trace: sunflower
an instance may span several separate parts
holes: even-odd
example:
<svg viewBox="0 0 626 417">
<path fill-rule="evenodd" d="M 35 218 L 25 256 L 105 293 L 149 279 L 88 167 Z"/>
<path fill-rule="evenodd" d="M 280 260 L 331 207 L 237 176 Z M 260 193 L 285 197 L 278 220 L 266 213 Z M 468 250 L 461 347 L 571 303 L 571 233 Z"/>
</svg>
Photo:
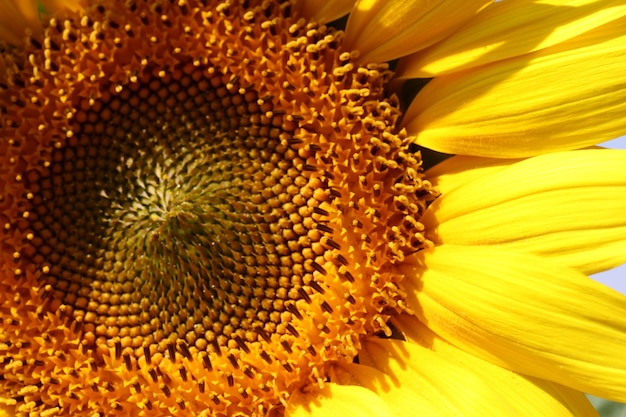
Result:
<svg viewBox="0 0 626 417">
<path fill-rule="evenodd" d="M 626 298 L 586 277 L 626 262 L 626 153 L 592 146 L 625 133 L 626 8 L 622 1 L 294 0 L 98 0 L 83 2 L 3 2 L 0 8 L 0 247 L 0 403 L 4 414 L 20 416 L 408 416 L 597 416 L 583 392 L 626 402 Z"/>
</svg>

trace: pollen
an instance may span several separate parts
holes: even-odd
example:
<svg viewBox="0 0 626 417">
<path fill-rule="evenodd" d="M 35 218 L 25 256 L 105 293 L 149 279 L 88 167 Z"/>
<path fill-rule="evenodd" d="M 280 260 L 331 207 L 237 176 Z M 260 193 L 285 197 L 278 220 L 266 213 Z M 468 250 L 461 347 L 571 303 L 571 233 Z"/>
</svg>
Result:
<svg viewBox="0 0 626 417">
<path fill-rule="evenodd" d="M 391 74 L 386 64 L 355 65 L 356 52 L 341 50 L 343 32 L 297 17 L 289 2 L 227 1 L 99 2 L 79 13 L 68 12 L 47 22 L 43 38 L 31 38 L 21 51 L 2 52 L 5 69 L 0 76 L 0 251 L 0 361 L 5 366 L 0 382 L 0 395 L 19 415 L 184 416 L 280 415 L 291 392 L 330 381 L 332 364 L 355 361 L 364 335 L 389 335 L 388 318 L 406 310 L 397 267 L 406 257 L 430 245 L 418 220 L 435 193 L 422 177 L 420 155 L 397 124 L 400 114 L 398 100 L 385 91 Z"/>
</svg>

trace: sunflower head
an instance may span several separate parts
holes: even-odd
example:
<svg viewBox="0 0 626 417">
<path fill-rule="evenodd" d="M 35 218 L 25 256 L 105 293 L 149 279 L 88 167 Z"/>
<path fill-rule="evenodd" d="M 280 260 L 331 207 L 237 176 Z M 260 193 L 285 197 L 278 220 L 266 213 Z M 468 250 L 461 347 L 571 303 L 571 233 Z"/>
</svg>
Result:
<svg viewBox="0 0 626 417">
<path fill-rule="evenodd" d="M 388 96 L 386 86 L 391 74 L 385 64 L 355 64 L 357 53 L 341 49 L 343 32 L 301 19 L 288 2 L 115 2 L 99 1 L 80 13 L 69 13 L 47 20 L 43 37 L 30 36 L 24 47 L 3 55 L 4 74 L 0 87 L 1 136 L 0 243 L 2 248 L 3 324 L 12 330 L 1 335 L 0 360 L 9 364 L 1 385 L 20 413 L 55 410 L 149 415 L 204 412 L 210 415 L 265 415 L 286 401 L 289 393 L 309 384 L 323 385 L 333 364 L 354 361 L 365 335 L 391 332 L 386 322 L 391 314 L 407 311 L 397 265 L 427 245 L 419 219 L 434 193 L 422 178 L 420 155 L 397 124 L 400 113 L 397 98 Z"/>
</svg>

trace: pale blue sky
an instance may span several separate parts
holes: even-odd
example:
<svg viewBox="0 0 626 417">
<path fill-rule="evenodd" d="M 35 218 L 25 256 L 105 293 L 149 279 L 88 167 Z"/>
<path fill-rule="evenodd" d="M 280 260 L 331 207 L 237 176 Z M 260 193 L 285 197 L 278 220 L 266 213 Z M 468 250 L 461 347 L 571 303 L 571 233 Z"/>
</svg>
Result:
<svg viewBox="0 0 626 417">
<path fill-rule="evenodd" d="M 596 274 L 593 278 L 625 294 L 626 294 L 626 265 L 622 265 L 622 266 L 609 271 L 598 274 Z M 619 149 L 626 149 L 626 136 L 603 144 L 603 146 Z M 626 236 L 624 236 L 625 240 Z"/>
</svg>

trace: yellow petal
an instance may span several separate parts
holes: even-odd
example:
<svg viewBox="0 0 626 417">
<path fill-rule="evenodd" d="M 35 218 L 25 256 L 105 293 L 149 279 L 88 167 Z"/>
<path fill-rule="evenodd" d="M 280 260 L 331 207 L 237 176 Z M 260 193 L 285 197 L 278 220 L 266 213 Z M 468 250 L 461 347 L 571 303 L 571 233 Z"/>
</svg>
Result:
<svg viewBox="0 0 626 417">
<path fill-rule="evenodd" d="M 612 268 L 626 262 L 626 151 L 597 149 L 574 151 L 544 155 L 519 162 L 507 168 L 493 164 L 488 165 L 490 172 L 485 168 L 472 169 L 466 165 L 469 158 L 462 159 L 464 171 L 450 171 L 442 176 L 444 190 L 439 198 L 430 206 L 420 221 L 428 232 L 427 237 L 434 242 L 461 245 L 491 245 L 550 257 L 558 263 L 589 274 Z M 434 177 L 435 184 L 442 181 Z M 458 181 L 459 187 L 453 188 Z"/>
<path fill-rule="evenodd" d="M 335 378 L 342 380 L 349 381 L 353 384 L 360 385 L 378 394 L 388 405 L 395 416 L 417 415 L 421 417 L 438 417 L 450 411 L 451 408 L 447 398 L 429 383 L 424 383 L 423 379 L 406 367 L 403 373 L 389 375 L 377 369 L 370 362 L 370 366 L 354 364 L 344 364 L 335 369 Z"/>
<path fill-rule="evenodd" d="M 523 416 L 552 416 L 563 415 L 586 416 L 597 416 L 597 412 L 584 394 L 555 383 L 535 378 L 520 375 L 485 361 L 455 347 L 431 331 L 423 324 L 413 316 L 405 314 L 392 318 L 393 322 L 402 332 L 410 343 L 432 350 L 439 357 L 451 363 L 473 370 L 485 382 L 508 402 L 513 404 L 521 411 Z"/>
<path fill-rule="evenodd" d="M 418 253 L 415 266 L 404 271 L 410 279 L 404 285 L 408 293 L 407 301 L 420 320 L 436 333 L 467 352 L 517 372 L 558 383 L 580 391 L 619 401 L 626 399 L 626 297 L 571 269 L 561 267 L 541 257 L 508 251 L 493 247 L 468 247 L 444 245 Z"/>
<path fill-rule="evenodd" d="M 36 35 L 42 31 L 42 21 L 50 14 L 57 10 L 61 9 L 78 10 L 80 7 L 80 0 L 4 0 L 0 2 L 0 39 L 15 45 L 20 44 L 24 39 L 27 29 Z"/>
<path fill-rule="evenodd" d="M 340 385 L 332 383 L 326 383 L 323 389 L 314 389 L 307 393 L 297 392 L 291 396 L 285 410 L 285 417 L 329 417 L 333 416 L 344 417 L 393 417 L 394 415 L 382 399 L 377 394 L 363 387 L 352 385 Z"/>
<path fill-rule="evenodd" d="M 626 131 L 626 80 L 623 75 L 626 68 L 626 19 L 621 19 L 560 45 L 466 71 L 435 78 L 420 92 L 407 111 L 403 122 L 409 133 L 415 135 L 418 144 L 445 153 L 504 158 L 525 157 L 554 151 L 581 148 L 620 136 Z"/>
<path fill-rule="evenodd" d="M 12 44 L 16 45 L 22 42 L 26 34 L 26 28 L 36 31 L 41 29 L 41 24 L 39 18 L 39 14 L 36 1 L 32 0 L 14 1 L 8 0 L 0 1 L 0 39 Z"/>
<path fill-rule="evenodd" d="M 399 65 L 396 76 L 400 78 L 428 78 L 462 70 L 521 55 L 561 43 L 626 15 L 626 6 L 622 0 L 603 1 L 591 0 L 548 0 L 539 2 L 528 0 L 495 2 L 480 13 L 474 19 L 447 38 L 427 50 L 415 54 L 402 60 Z"/>
<path fill-rule="evenodd" d="M 452 190 L 467 182 L 485 177 L 494 174 L 499 171 L 520 160 L 514 159 L 487 158 L 467 156 L 453 156 L 436 165 L 425 173 L 426 177 L 437 189 L 442 195 L 446 195 Z"/>
<path fill-rule="evenodd" d="M 457 350 L 457 358 L 452 359 L 417 344 L 393 340 L 378 340 L 366 342 L 359 358 L 368 365 L 344 364 L 345 371 L 351 374 L 354 379 L 364 386 L 374 391 L 389 404 L 397 416 L 464 416 L 468 417 L 535 416 L 567 417 L 576 416 L 597 416 L 590 404 L 584 404 L 584 395 L 571 391 L 567 394 L 580 400 L 581 407 L 570 409 L 570 404 L 552 393 L 548 384 L 542 381 L 533 381 Z"/>
<path fill-rule="evenodd" d="M 76 11 L 84 9 L 85 0 L 37 0 L 38 6 L 44 10 L 48 14 L 52 14 L 56 11 L 63 9 L 71 10 Z"/>
<path fill-rule="evenodd" d="M 355 0 L 335 0 L 331 1 L 323 0 L 297 0 L 294 6 L 296 11 L 303 17 L 308 20 L 324 23 L 330 22 L 339 18 L 349 13 L 355 2 Z"/>
<path fill-rule="evenodd" d="M 358 0 L 348 20 L 344 45 L 347 50 L 356 50 L 360 52 L 359 61 L 364 62 L 381 62 L 391 60 L 411 53 L 427 47 L 453 33 L 457 28 L 470 19 L 483 7 L 494 0 L 436 0 L 432 1 L 410 0 Z"/>
<path fill-rule="evenodd" d="M 358 356 L 362 365 L 346 365 L 345 369 L 353 375 L 359 383 L 375 392 L 389 404 L 398 416 L 416 415 L 437 416 L 459 415 L 466 416 L 515 416 L 514 407 L 503 399 L 476 372 L 482 370 L 459 366 L 446 360 L 430 350 L 411 343 L 394 340 L 373 339 L 364 343 L 364 348 Z"/>
<path fill-rule="evenodd" d="M 375 392 L 387 403 L 398 416 L 495 416 L 554 416 L 598 416 L 584 394 L 545 381 L 522 376 L 475 357 L 442 341 L 438 345 L 439 350 L 433 350 L 420 343 L 375 339 L 367 341 L 359 357 L 361 364 L 342 365 L 343 369 L 358 383 Z M 428 331 L 430 337 L 440 339 Z"/>
</svg>

